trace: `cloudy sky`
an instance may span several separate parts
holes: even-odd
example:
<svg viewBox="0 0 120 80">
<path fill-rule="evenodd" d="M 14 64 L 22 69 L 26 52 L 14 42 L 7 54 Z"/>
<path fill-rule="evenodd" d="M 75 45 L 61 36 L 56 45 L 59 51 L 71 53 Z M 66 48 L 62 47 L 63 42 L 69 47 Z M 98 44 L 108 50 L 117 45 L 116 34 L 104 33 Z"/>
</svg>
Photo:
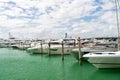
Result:
<svg viewBox="0 0 120 80">
<path fill-rule="evenodd" d="M 68 33 L 68 35 L 73 37 L 79 37 L 77 36 L 83 37 L 110 36 L 117 36 L 116 18 L 115 11 L 115 7 L 114 0 L 0 0 L 0 38 L 4 38 L 9 36 L 8 35 L 9 32 L 14 36 L 18 38 L 37 38 L 41 39 L 50 38 L 63 38 L 65 33 Z"/>
</svg>

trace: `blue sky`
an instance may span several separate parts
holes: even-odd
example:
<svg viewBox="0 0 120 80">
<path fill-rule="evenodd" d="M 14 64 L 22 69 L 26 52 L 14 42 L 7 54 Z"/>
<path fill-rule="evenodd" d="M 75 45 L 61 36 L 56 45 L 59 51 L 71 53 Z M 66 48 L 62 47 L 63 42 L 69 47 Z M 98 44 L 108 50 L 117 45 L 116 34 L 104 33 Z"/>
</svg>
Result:
<svg viewBox="0 0 120 80">
<path fill-rule="evenodd" d="M 113 36 L 117 36 L 116 18 L 115 13 L 115 7 L 114 0 L 0 0 L 0 38 L 5 38 L 5 36 L 8 37 L 8 34 L 9 32 L 14 36 L 18 38 L 24 38 L 28 39 L 29 38 L 35 39 L 37 38 L 41 39 L 56 38 L 63 38 L 65 33 L 68 33 L 68 35 L 73 37 L 77 37 L 79 36 L 83 38 L 86 37 L 90 37 Z"/>
</svg>

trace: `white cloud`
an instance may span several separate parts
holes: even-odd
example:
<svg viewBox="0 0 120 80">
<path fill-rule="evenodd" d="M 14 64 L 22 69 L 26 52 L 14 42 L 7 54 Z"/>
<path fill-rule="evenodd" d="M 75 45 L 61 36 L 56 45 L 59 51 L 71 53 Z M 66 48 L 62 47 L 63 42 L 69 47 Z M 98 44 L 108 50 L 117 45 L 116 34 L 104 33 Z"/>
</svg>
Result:
<svg viewBox="0 0 120 80">
<path fill-rule="evenodd" d="M 111 36 L 115 35 L 118 33 L 114 31 L 116 30 L 117 32 L 115 17 L 115 13 L 116 12 L 112 11 L 114 7 L 113 2 L 113 0 L 101 0 L 100 2 L 104 3 L 103 4 L 96 2 L 94 1 L 96 0 L 34 0 L 9 0 L 0 0 L 0 29 L 2 32 L 1 36 L 6 35 L 3 31 L 4 30 L 8 30 L 8 32 L 11 32 L 14 36 L 18 37 L 21 35 L 25 37 L 23 38 L 59 38 L 63 37 L 66 32 L 70 35 L 75 37 L 78 36 L 85 37 L 104 36 L 108 35 Z M 14 2 L 12 3 L 6 3 L 10 1 Z M 11 9 L 6 9 L 6 7 L 9 8 Z M 100 8 L 100 10 L 98 10 L 96 9 Z M 5 29 L 2 28 L 4 27 Z M 48 13 L 47 11 L 48 9 Z"/>
</svg>

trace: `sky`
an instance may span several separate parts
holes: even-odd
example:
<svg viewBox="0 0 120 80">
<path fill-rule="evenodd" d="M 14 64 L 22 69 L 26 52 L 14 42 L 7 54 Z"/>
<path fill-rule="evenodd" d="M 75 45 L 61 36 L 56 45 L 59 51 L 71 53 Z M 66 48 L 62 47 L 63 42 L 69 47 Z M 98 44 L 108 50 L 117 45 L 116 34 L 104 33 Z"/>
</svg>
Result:
<svg viewBox="0 0 120 80">
<path fill-rule="evenodd" d="M 115 5 L 114 0 L 0 0 L 0 38 L 7 38 L 9 33 L 11 33 L 14 37 L 22 39 L 43 39 L 54 38 L 52 39 L 59 38 L 64 38 L 65 33 L 67 33 L 69 37 L 73 37 L 72 38 L 76 37 L 80 37 L 84 38 L 89 37 L 99 37 L 114 36 L 118 36 L 116 22 Z"/>
</svg>

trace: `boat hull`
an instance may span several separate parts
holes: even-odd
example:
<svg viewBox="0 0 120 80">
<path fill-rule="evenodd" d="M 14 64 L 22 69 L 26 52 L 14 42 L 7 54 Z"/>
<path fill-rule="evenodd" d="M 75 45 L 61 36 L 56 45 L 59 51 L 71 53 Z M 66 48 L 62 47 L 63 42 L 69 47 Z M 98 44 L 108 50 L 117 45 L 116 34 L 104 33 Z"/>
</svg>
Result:
<svg viewBox="0 0 120 80">
<path fill-rule="evenodd" d="M 35 48 L 33 49 L 29 49 L 26 51 L 33 53 L 48 53 L 49 49 L 49 48 L 43 48 L 43 50 L 42 52 L 40 48 Z M 51 54 L 62 54 L 62 48 L 60 47 L 56 47 L 54 48 L 50 48 L 50 55 Z M 70 53 L 73 48 L 67 47 L 65 47 L 64 50 L 64 54 L 70 54 Z"/>
<path fill-rule="evenodd" d="M 48 50 L 47 49 L 43 49 L 43 51 L 41 51 L 41 48 L 35 48 L 33 49 L 32 47 L 31 49 L 27 49 L 28 52 L 35 54 L 48 53 Z"/>
<path fill-rule="evenodd" d="M 95 67 L 100 68 L 120 68 L 120 57 L 89 57 L 88 61 L 94 65 Z"/>
<path fill-rule="evenodd" d="M 96 67 L 99 68 L 120 68 L 120 52 L 118 51 L 116 52 L 97 52 L 89 53 L 82 56 L 89 59 L 87 60 Z"/>
<path fill-rule="evenodd" d="M 51 48 L 50 51 L 51 54 L 62 54 L 62 48 L 60 47 L 56 48 Z M 64 47 L 64 54 L 67 54 L 65 55 L 69 54 L 70 54 L 70 53 L 73 48 L 71 47 Z"/>
</svg>

